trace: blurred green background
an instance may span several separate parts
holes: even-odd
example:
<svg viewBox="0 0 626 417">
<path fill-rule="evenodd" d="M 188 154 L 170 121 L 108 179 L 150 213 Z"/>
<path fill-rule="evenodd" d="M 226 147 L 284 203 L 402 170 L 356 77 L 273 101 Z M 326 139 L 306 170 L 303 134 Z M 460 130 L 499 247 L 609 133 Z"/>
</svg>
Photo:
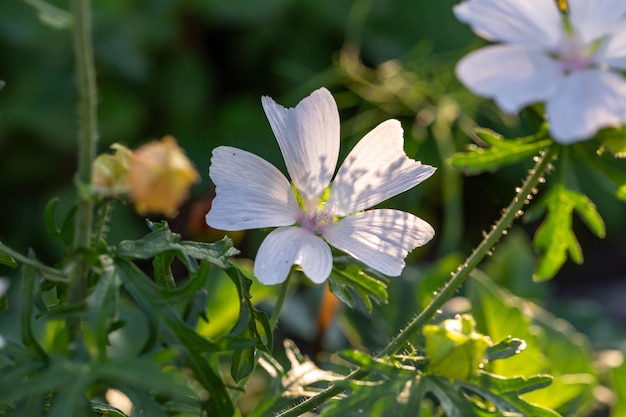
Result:
<svg viewBox="0 0 626 417">
<path fill-rule="evenodd" d="M 468 253 L 482 238 L 481 231 L 489 227 L 509 201 L 531 161 L 501 171 L 467 178 L 445 165 L 444 159 L 470 142 L 471 129 L 478 124 L 508 135 L 531 133 L 523 120 L 499 113 L 492 103 L 473 96 L 456 81 L 453 67 L 460 57 L 483 43 L 452 15 L 454 0 L 166 0 L 93 1 L 94 38 L 99 94 L 99 153 L 117 141 L 132 148 L 170 133 L 176 137 L 203 177 L 178 217 L 171 221 L 172 229 L 192 239 L 215 240 L 222 236 L 203 224 L 213 189 L 207 174 L 212 148 L 226 143 L 259 154 L 285 171 L 282 159 L 260 104 L 260 95 L 269 95 L 285 106 L 292 106 L 315 89 L 324 85 L 336 95 L 342 119 L 342 156 L 374 125 L 392 116 L 403 121 L 408 155 L 439 168 L 436 175 L 415 189 L 386 203 L 412 212 L 429 221 L 437 231 L 436 240 L 411 255 L 410 264 L 427 264 L 451 253 Z M 7 83 L 0 93 L 0 240 L 23 252 L 31 246 L 44 261 L 57 262 L 63 249 L 45 236 L 43 209 L 52 197 L 61 196 L 61 213 L 68 210 L 74 199 L 72 180 L 76 165 L 76 93 L 70 30 L 49 25 L 63 23 L 64 14 L 41 15 L 37 0 L 3 0 L 0 5 L 0 78 Z M 594 341 L 605 347 L 616 347 L 624 331 L 607 319 L 626 320 L 626 312 L 618 296 L 626 292 L 626 207 L 582 177 L 582 187 L 596 203 L 607 224 L 608 238 L 599 241 L 576 219 L 575 228 L 587 260 L 582 267 L 568 263 L 548 290 L 531 282 L 532 266 L 528 237 L 518 238 L 502 264 L 526 255 L 524 266 L 498 279 L 520 296 L 540 297 L 589 334 L 601 334 Z M 111 240 L 139 237 L 146 232 L 144 221 L 129 207 L 116 209 Z M 263 233 L 249 232 L 237 243 L 246 257 L 253 257 Z M 68 1 L 50 0 L 49 4 L 68 11 Z M 537 224 L 521 225 L 531 237 Z"/>
</svg>

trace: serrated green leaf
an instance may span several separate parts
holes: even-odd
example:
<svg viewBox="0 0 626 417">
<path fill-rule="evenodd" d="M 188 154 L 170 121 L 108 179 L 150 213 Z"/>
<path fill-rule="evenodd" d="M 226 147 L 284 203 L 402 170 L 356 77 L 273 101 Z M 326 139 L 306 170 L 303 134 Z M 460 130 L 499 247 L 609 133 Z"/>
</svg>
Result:
<svg viewBox="0 0 626 417">
<path fill-rule="evenodd" d="M 517 354 L 521 353 L 526 347 L 526 342 L 520 339 L 514 338 L 509 336 L 504 339 L 496 344 L 488 347 L 485 352 L 485 360 L 490 361 L 501 359 L 505 359 Z"/>
<path fill-rule="evenodd" d="M 358 301 L 362 303 L 370 313 L 373 308 L 373 303 L 382 303 L 386 304 L 388 300 L 387 285 L 383 280 L 384 278 L 369 269 L 354 263 L 347 257 L 338 257 L 335 260 L 329 281 L 329 289 L 341 301 L 352 308 L 356 307 Z"/>
<path fill-rule="evenodd" d="M 474 145 L 470 146 L 469 151 L 454 154 L 449 161 L 451 165 L 469 174 L 477 174 L 486 171 L 494 170 L 504 165 L 511 164 L 535 155 L 541 150 L 551 145 L 552 141 L 542 132 L 536 135 L 521 138 L 509 139 L 505 139 L 500 135 L 488 129 L 480 128 L 476 130 L 476 135 L 488 144 L 489 148 L 482 148 Z"/>
<path fill-rule="evenodd" d="M 553 410 L 547 408 L 532 404 L 519 397 L 517 393 L 513 393 L 495 394 L 489 390 L 466 382 L 462 381 L 458 384 L 467 390 L 476 394 L 490 402 L 497 410 L 503 413 L 503 416 L 515 415 L 521 417 L 531 416 L 536 417 L 561 417 L 560 414 Z"/>
<path fill-rule="evenodd" d="M 536 375 L 528 377 L 521 376 L 507 377 L 496 375 L 482 370 L 478 379 L 474 382 L 481 387 L 486 389 L 495 394 L 506 394 L 510 393 L 520 395 L 549 386 L 552 382 L 554 378 L 549 375 Z"/>
<path fill-rule="evenodd" d="M 567 254 L 575 262 L 581 264 L 583 260 L 582 249 L 572 229 L 572 215 L 575 210 L 595 234 L 600 237 L 605 237 L 605 225 L 594 204 L 586 195 L 565 188 L 564 183 L 557 183 L 543 198 L 542 204 L 547 208 L 547 214 L 542 225 L 538 228 L 534 240 L 535 246 L 542 252 L 535 272 L 534 279 L 540 281 L 552 278 L 558 271 L 567 259 Z"/>
<path fill-rule="evenodd" d="M 196 332 L 187 326 L 177 312 L 161 297 L 159 288 L 133 264 L 128 260 L 121 258 L 116 258 L 115 265 L 125 288 L 146 315 L 158 315 L 164 325 L 181 344 L 185 350 L 196 379 L 210 394 L 206 408 L 209 415 L 220 415 L 231 416 L 234 412 L 234 408 L 224 382 L 222 378 L 203 357 L 204 353 L 216 350 L 215 344 L 197 334 Z"/>
<path fill-rule="evenodd" d="M 239 253 L 237 249 L 233 248 L 231 238 L 225 237 L 216 243 L 207 243 L 182 241 L 179 234 L 170 231 L 168 224 L 164 221 L 159 223 L 148 222 L 151 232 L 139 240 L 127 240 L 120 242 L 114 252 L 120 257 L 139 259 L 150 259 L 164 252 L 171 252 L 180 258 L 181 260 L 192 273 L 198 270 L 196 259 L 208 261 L 222 268 L 226 268 L 228 258 Z"/>
<path fill-rule="evenodd" d="M 485 417 L 489 416 L 494 417 L 506 417 L 499 413 L 491 413 L 487 414 L 487 411 L 478 407 L 472 402 L 467 399 L 461 392 L 452 388 L 446 378 L 433 376 L 426 376 L 421 378 L 421 382 L 425 387 L 425 391 L 432 393 L 439 401 L 440 407 L 444 410 L 446 417 Z M 513 414 L 509 417 L 525 417 L 521 415 Z"/>
<path fill-rule="evenodd" d="M 591 404 L 593 388 L 596 382 L 593 376 L 594 371 L 589 344 L 584 337 L 563 320 L 555 317 L 531 302 L 514 296 L 504 289 L 500 288 L 487 277 L 476 272 L 468 283 L 467 294 L 472 304 L 472 312 L 481 331 L 497 341 L 511 335 L 527 342 L 527 348 L 519 354 L 508 358 L 487 363 L 483 369 L 503 377 L 513 377 L 524 376 L 529 379 L 539 374 L 550 374 L 555 378 L 548 387 L 524 394 L 524 399 L 534 404 L 568 414 L 568 410 L 580 411 Z"/>
<path fill-rule="evenodd" d="M 416 367 L 405 365 L 393 358 L 379 358 L 371 356 L 363 352 L 354 350 L 347 350 L 339 353 L 340 357 L 356 365 L 360 368 L 368 371 L 381 373 L 385 375 L 397 377 L 414 377 L 416 374 Z"/>
</svg>

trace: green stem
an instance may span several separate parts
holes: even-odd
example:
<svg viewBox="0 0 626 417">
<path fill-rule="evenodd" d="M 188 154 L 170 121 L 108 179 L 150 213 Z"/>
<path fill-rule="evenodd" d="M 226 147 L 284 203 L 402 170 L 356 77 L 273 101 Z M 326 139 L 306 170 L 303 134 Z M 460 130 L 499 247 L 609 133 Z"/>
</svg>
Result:
<svg viewBox="0 0 626 417">
<path fill-rule="evenodd" d="M 289 286 L 290 279 L 292 274 L 290 274 L 284 283 L 283 283 L 271 316 L 269 322 L 271 329 L 275 331 L 281 311 L 285 301 Z"/>
<path fill-rule="evenodd" d="M 78 165 L 77 180 L 83 184 L 91 185 L 92 175 L 92 162 L 94 158 L 97 139 L 97 97 L 94 59 L 92 45 L 90 0 L 73 0 L 74 24 L 73 28 L 75 63 L 77 77 L 78 101 Z M 83 196 L 79 193 L 75 221 L 74 244 L 74 250 L 90 248 L 93 217 L 93 202 Z M 68 302 L 73 303 L 82 301 L 87 294 L 87 284 L 88 268 L 83 262 L 79 260 L 72 275 L 69 285 Z"/>
<path fill-rule="evenodd" d="M 534 194 L 534 190 L 549 167 L 550 163 L 557 154 L 559 149 L 558 145 L 553 145 L 540 155 L 536 164 L 529 172 L 528 176 L 510 204 L 503 212 L 501 217 L 480 244 L 457 270 L 448 282 L 426 308 L 417 316 L 384 348 L 378 353 L 379 357 L 395 353 L 434 316 L 447 300 L 452 296 L 473 270 L 491 250 L 517 217 L 527 201 L 527 196 Z M 287 411 L 277 415 L 277 417 L 293 417 L 298 416 L 319 406 L 328 400 L 341 393 L 346 388 L 336 385 L 332 385 L 319 394 L 300 403 Z M 370 373 L 361 369 L 357 369 L 347 376 L 345 380 L 361 379 Z"/>
</svg>

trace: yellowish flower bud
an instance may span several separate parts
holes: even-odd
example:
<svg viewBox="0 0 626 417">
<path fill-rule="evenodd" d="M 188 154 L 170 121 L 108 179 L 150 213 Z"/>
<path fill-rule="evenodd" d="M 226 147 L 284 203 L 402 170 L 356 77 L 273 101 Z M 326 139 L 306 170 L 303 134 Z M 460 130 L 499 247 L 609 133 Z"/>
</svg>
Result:
<svg viewBox="0 0 626 417">
<path fill-rule="evenodd" d="M 108 153 L 99 155 L 93 163 L 92 174 L 92 184 L 100 192 L 114 196 L 127 193 L 129 189 L 128 182 L 128 178 L 129 162 L 132 154 L 131 150 L 122 145 L 116 143 L 110 146 L 115 152 L 113 155 Z"/>
<path fill-rule="evenodd" d="M 153 213 L 159 213 L 171 218 L 177 214 L 179 206 L 187 196 L 190 186 L 199 180 L 199 175 L 173 137 L 165 136 L 159 141 L 154 141 L 140 147 L 131 155 L 128 176 L 131 197 L 139 214 Z"/>
<path fill-rule="evenodd" d="M 429 362 L 428 368 L 431 373 L 453 379 L 469 380 L 478 371 L 486 350 L 492 343 L 489 337 L 475 331 L 476 322 L 470 315 L 461 315 L 453 319 L 448 319 L 436 325 L 424 325 L 425 347 Z"/>
</svg>

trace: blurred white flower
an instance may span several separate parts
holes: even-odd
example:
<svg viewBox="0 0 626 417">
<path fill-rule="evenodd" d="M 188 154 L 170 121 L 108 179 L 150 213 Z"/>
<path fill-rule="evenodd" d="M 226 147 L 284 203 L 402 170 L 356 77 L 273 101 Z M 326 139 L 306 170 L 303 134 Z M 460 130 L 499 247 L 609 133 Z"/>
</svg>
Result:
<svg viewBox="0 0 626 417">
<path fill-rule="evenodd" d="M 500 108 L 513 114 L 531 103 L 546 101 L 545 109 L 552 137 L 558 142 L 566 144 L 591 138 L 600 128 L 619 126 L 626 122 L 626 80 L 619 71 L 626 70 L 626 0 L 568 0 L 568 14 L 561 14 L 555 0 L 468 0 L 454 7 L 454 12 L 461 21 L 468 23 L 478 35 L 488 40 L 502 43 L 485 47 L 471 53 L 460 61 L 456 70 L 458 78 L 474 93 L 494 99 Z"/>
<path fill-rule="evenodd" d="M 256 257 L 254 271 L 260 282 L 270 285 L 280 283 L 286 279 L 293 264 L 300 265 L 306 276 L 317 284 L 326 281 L 332 269 L 332 254 L 327 243 L 349 254 L 375 270 L 391 276 L 400 275 L 408 252 L 428 242 L 434 235 L 434 230 L 427 222 L 407 212 L 388 209 L 367 209 L 418 184 L 433 174 L 434 168 L 408 158 L 403 149 L 403 132 L 398 120 L 385 121 L 368 133 L 349 154 L 331 184 L 337 162 L 340 142 L 338 109 L 330 92 L 322 87 L 301 101 L 295 108 L 284 108 L 268 97 L 262 97 L 262 104 L 280 148 L 293 184 L 275 167 L 258 156 L 236 148 L 222 146 L 215 149 L 211 161 L 210 176 L 216 187 L 216 196 L 205 219 L 210 226 L 222 230 L 240 230 L 256 228 L 277 227 L 263 240 Z"/>
</svg>

